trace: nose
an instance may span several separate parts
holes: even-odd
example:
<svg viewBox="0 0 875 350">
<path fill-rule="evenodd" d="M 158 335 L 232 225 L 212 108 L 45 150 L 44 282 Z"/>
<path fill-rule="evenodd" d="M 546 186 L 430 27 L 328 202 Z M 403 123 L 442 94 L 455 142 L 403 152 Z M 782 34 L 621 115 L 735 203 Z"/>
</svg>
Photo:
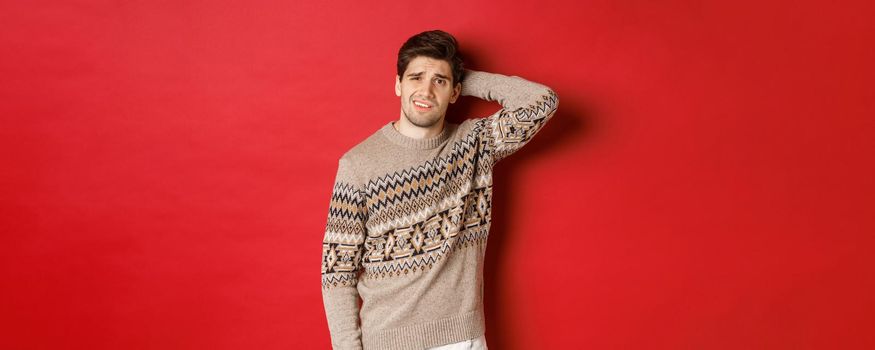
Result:
<svg viewBox="0 0 875 350">
<path fill-rule="evenodd" d="M 425 85 L 423 89 L 423 93 L 425 93 L 427 98 L 428 98 L 433 101 L 434 95 L 434 90 L 433 92 L 434 86 L 429 81 L 425 81 L 424 83 Z"/>
</svg>

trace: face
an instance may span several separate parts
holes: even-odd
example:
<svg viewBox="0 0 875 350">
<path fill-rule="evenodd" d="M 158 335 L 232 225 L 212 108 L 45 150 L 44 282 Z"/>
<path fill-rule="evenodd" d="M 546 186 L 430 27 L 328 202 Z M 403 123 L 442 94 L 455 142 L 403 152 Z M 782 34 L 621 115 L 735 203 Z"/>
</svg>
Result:
<svg viewBox="0 0 875 350">
<path fill-rule="evenodd" d="M 461 84 L 452 81 L 452 70 L 448 62 L 423 56 L 419 56 L 410 61 L 402 78 L 396 75 L 395 94 L 401 98 L 401 112 L 410 123 L 419 127 L 429 127 L 442 122 L 449 104 L 454 103 L 459 96 L 461 89 Z"/>
</svg>

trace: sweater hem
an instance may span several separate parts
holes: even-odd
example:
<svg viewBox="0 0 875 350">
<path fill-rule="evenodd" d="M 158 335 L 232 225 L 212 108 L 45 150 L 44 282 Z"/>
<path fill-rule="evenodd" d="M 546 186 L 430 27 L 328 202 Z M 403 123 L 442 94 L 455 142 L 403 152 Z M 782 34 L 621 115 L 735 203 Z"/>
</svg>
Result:
<svg viewBox="0 0 875 350">
<path fill-rule="evenodd" d="M 372 332 L 363 329 L 362 342 L 364 350 L 379 349 L 391 350 L 395 349 L 406 350 L 418 350 L 448 344 L 478 337 L 485 333 L 484 315 L 482 310 L 476 310 L 459 315 L 419 324 Z"/>
</svg>

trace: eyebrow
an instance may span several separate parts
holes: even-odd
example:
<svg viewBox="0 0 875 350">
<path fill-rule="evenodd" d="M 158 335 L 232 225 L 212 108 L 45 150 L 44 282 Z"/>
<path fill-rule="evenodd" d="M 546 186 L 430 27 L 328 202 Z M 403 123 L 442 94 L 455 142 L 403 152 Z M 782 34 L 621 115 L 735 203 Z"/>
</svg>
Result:
<svg viewBox="0 0 875 350">
<path fill-rule="evenodd" d="M 417 77 L 423 75 L 424 72 L 418 72 L 414 73 L 410 73 L 406 75 L 409 77 L 413 76 Z M 433 74 L 437 77 L 442 78 L 448 80 L 450 80 L 450 78 L 444 75 L 439 73 L 437 73 Z"/>
</svg>

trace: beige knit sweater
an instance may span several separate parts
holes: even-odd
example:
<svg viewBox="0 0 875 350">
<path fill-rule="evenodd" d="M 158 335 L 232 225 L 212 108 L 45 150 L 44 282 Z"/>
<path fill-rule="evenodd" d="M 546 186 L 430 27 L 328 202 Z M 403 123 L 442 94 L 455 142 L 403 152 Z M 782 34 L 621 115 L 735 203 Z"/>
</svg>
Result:
<svg viewBox="0 0 875 350">
<path fill-rule="evenodd" d="M 543 127 L 557 109 L 558 97 L 549 87 L 514 76 L 467 70 L 462 83 L 462 94 L 500 103 L 502 109 L 487 117 L 466 120 L 460 124 L 446 123 L 440 135 L 417 140 L 399 133 L 390 122 L 350 149 L 339 159 L 323 242 L 321 276 L 324 307 L 334 349 L 423 349 L 477 337 L 485 333 L 483 306 L 483 263 L 490 223 L 493 166 L 498 161 L 520 149 Z"/>
</svg>

